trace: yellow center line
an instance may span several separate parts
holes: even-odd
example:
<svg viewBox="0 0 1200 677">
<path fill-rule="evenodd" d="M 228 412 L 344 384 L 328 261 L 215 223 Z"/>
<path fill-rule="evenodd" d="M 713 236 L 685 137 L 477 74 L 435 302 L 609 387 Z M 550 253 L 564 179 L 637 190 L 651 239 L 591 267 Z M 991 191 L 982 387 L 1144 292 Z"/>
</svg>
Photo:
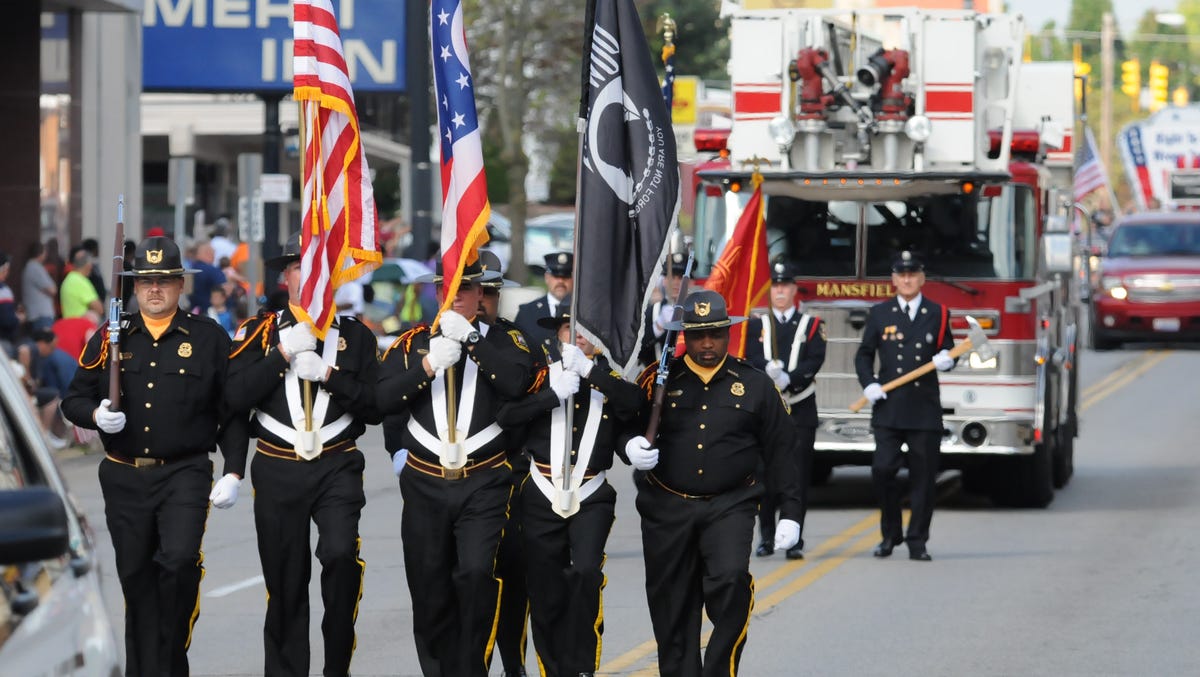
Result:
<svg viewBox="0 0 1200 677">
<path fill-rule="evenodd" d="M 1078 408 L 1080 412 L 1084 411 L 1105 398 L 1127 385 L 1139 376 L 1170 356 L 1170 350 L 1148 356 L 1145 360 L 1127 369 L 1118 370 L 1102 381 L 1096 386 L 1104 386 L 1089 388 L 1084 394 L 1084 398 Z M 1115 374 L 1117 378 L 1110 378 Z"/>
</svg>

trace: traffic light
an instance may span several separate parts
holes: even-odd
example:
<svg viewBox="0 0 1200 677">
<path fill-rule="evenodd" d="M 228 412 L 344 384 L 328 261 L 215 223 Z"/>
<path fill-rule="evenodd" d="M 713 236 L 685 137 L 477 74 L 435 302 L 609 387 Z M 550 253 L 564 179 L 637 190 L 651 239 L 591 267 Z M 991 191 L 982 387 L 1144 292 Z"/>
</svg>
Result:
<svg viewBox="0 0 1200 677">
<path fill-rule="evenodd" d="M 1175 88 L 1172 93 L 1172 104 L 1176 106 L 1187 106 L 1189 102 L 1189 94 L 1188 89 L 1184 86 L 1180 85 Z"/>
<path fill-rule="evenodd" d="M 1132 109 L 1137 112 L 1139 105 L 1139 100 L 1141 91 L 1140 62 L 1135 58 L 1122 62 L 1121 67 L 1121 91 L 1132 100 Z"/>
<path fill-rule="evenodd" d="M 1087 62 L 1082 60 L 1082 50 L 1079 42 L 1075 42 L 1073 46 L 1073 54 L 1075 81 L 1075 97 L 1077 101 L 1082 100 L 1085 94 L 1083 85 L 1085 77 L 1089 75 L 1091 71 L 1091 65 Z"/>
<path fill-rule="evenodd" d="M 1169 72 L 1167 66 L 1154 61 L 1149 66 L 1147 84 L 1150 96 L 1150 109 L 1153 113 L 1164 107 L 1167 103 L 1169 91 Z"/>
</svg>

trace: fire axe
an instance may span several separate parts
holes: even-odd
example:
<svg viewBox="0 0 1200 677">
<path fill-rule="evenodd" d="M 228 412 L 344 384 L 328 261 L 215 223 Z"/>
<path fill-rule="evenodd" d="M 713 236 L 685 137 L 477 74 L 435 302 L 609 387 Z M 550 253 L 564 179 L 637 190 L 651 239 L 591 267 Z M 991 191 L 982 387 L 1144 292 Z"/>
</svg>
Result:
<svg viewBox="0 0 1200 677">
<path fill-rule="evenodd" d="M 988 339 L 978 321 L 970 316 L 966 316 L 968 327 L 967 337 L 952 348 L 949 352 L 950 357 L 957 358 L 973 350 L 978 354 L 983 361 L 992 359 L 995 355 L 995 349 L 989 344 Z M 890 381 L 882 386 L 883 392 L 889 392 L 915 380 L 935 369 L 933 362 L 928 362 L 923 365 Z M 857 412 L 867 405 L 868 401 L 866 397 L 861 397 L 849 407 L 851 412 Z"/>
</svg>

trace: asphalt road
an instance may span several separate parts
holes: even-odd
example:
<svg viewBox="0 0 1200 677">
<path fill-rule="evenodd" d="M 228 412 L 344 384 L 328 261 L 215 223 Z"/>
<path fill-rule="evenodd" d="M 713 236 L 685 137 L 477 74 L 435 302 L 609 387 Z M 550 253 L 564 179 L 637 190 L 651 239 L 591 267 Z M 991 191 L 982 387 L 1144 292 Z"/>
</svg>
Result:
<svg viewBox="0 0 1200 677">
<path fill-rule="evenodd" d="M 742 675 L 1194 675 L 1200 660 L 1195 633 L 1200 623 L 1200 587 L 1193 576 L 1200 558 L 1200 455 L 1196 452 L 1200 429 L 1196 374 L 1200 374 L 1200 350 L 1157 348 L 1084 354 L 1082 362 L 1082 437 L 1077 441 L 1075 477 L 1046 510 L 1003 510 L 959 490 L 954 473 L 944 473 L 930 544 L 933 563 L 910 562 L 901 550 L 889 560 L 875 560 L 870 553 L 879 535 L 866 469 L 838 469 L 829 485 L 815 489 L 806 527 L 807 559 L 791 563 L 780 555 L 751 561 L 756 580 L 756 606 L 742 663 Z M 262 675 L 261 625 L 265 607 L 247 482 L 235 508 L 212 511 L 207 529 L 201 610 L 190 654 L 194 675 Z M 367 503 L 361 528 L 367 571 L 357 627 L 358 645 L 352 668 L 355 675 L 419 675 L 411 635 L 411 611 L 399 541 L 400 496 L 377 429 L 360 442 L 367 452 Z M 640 537 L 628 469 L 619 468 L 610 476 L 620 495 L 617 518 L 608 545 L 603 658 L 599 675 L 656 675 L 654 646 L 644 599 Z M 62 458 L 71 487 L 100 539 L 107 605 L 119 631 L 123 612 L 95 474 L 98 454 Z M 319 674 L 321 655 L 319 590 L 313 582 L 313 674 Z"/>
</svg>

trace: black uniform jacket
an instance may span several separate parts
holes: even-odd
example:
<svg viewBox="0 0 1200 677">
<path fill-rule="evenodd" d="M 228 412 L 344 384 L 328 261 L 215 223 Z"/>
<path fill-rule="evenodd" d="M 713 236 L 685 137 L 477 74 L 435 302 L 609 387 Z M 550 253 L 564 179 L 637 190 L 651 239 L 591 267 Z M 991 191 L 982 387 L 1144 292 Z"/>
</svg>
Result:
<svg viewBox="0 0 1200 677">
<path fill-rule="evenodd" d="M 745 361 L 729 355 L 707 385 L 681 358 L 673 360 L 667 378 L 663 412 L 656 440 L 651 443 L 660 450 L 659 462 L 650 474 L 674 492 L 698 496 L 712 496 L 744 486 L 753 478 L 760 463 L 764 463 L 767 491 L 783 495 L 781 514 L 783 518 L 796 520 L 800 514 L 798 471 L 792 456 L 796 428 L 786 405 L 771 379 Z M 655 368 L 646 368 L 639 381 L 645 392 L 640 420 L 634 430 L 643 430 L 651 408 Z"/>
<path fill-rule="evenodd" d="M 803 342 L 800 346 L 795 369 L 787 370 L 793 343 L 800 325 L 802 313 L 797 310 L 787 322 L 780 323 L 771 310 L 765 316 L 749 320 L 746 343 L 746 359 L 758 369 L 764 370 L 767 364 L 763 342 L 763 322 L 770 322 L 771 352 L 773 358 L 781 361 L 790 378 L 790 383 L 784 391 L 785 397 L 803 392 L 812 384 L 825 359 L 826 347 L 825 333 L 822 320 L 812 315 L 806 331 Z M 816 397 L 815 393 L 808 397 L 791 403 L 791 414 L 797 424 L 808 427 L 817 427 L 818 421 Z"/>
<path fill-rule="evenodd" d="M 603 356 L 596 356 L 593 368 L 586 379 L 581 379 L 581 387 L 574 397 L 572 448 L 572 463 L 580 446 L 584 427 L 589 415 L 591 404 L 590 391 L 595 389 L 604 395 L 602 414 L 587 469 L 591 472 L 611 469 L 613 452 L 618 437 L 627 423 L 637 416 L 643 399 L 639 386 L 622 379 Z M 497 420 L 503 427 L 526 431 L 524 446 L 538 463 L 551 464 L 551 411 L 563 404 L 548 384 L 548 368 L 543 367 L 536 378 L 532 392 L 519 399 L 502 404 L 497 411 Z"/>
<path fill-rule="evenodd" d="M 260 410 L 286 426 L 292 426 L 294 417 L 289 408 L 284 383 L 289 364 L 279 351 L 279 331 L 294 325 L 296 321 L 289 308 L 277 313 L 263 313 L 244 322 L 237 331 L 230 359 L 230 374 L 227 401 L 231 409 L 243 419 L 253 410 Z M 329 393 L 330 399 L 324 421 L 314 422 L 314 426 L 321 427 L 349 413 L 353 418 L 352 422 L 333 438 L 324 441 L 325 446 L 357 438 L 365 432 L 365 425 L 379 423 L 382 418 L 376 405 L 375 386 L 378 376 L 378 343 L 372 331 L 353 317 L 337 317 L 334 322 L 339 334 L 334 368 L 325 382 L 312 384 Z M 293 442 L 280 438 L 262 426 L 256 416 L 252 416 L 248 428 L 249 434 L 273 445 L 290 449 Z M 317 355 L 324 355 L 324 341 L 317 340 Z"/>
<path fill-rule="evenodd" d="M 427 375 L 422 362 L 428 351 L 431 337 L 428 326 L 420 326 L 401 335 L 385 353 L 377 389 L 378 401 L 385 416 L 384 427 L 385 444 L 389 454 L 406 447 L 414 456 L 433 464 L 440 463 L 437 449 L 426 449 L 407 428 L 410 414 L 429 434 L 437 436 L 431 391 L 434 378 Z M 473 360 L 479 369 L 472 418 L 467 434 L 471 436 L 495 422 L 495 413 L 503 401 L 521 397 L 529 387 L 534 375 L 534 356 L 524 335 L 518 329 L 506 329 L 504 325 L 494 325 L 475 345 L 464 345 L 461 357 L 455 368 L 456 398 L 461 398 L 464 369 L 468 360 Z M 501 433 L 468 456 L 481 461 L 509 448 L 509 439 Z M 533 347 L 540 355 L 541 348 Z M 477 319 L 473 324 L 481 326 Z"/>
<path fill-rule="evenodd" d="M 953 348 L 948 311 L 923 295 L 914 320 L 910 321 L 895 298 L 874 305 L 871 309 L 855 359 L 855 366 L 859 382 L 864 388 L 872 382 L 886 383 L 929 362 L 940 350 Z M 943 425 L 938 376 L 934 371 L 888 393 L 886 399 L 874 403 L 872 413 L 872 424 L 879 427 L 916 430 L 941 430 Z M 879 371 L 874 372 L 877 356 Z"/>
<path fill-rule="evenodd" d="M 230 340 L 225 330 L 208 317 L 189 314 L 181 310 L 175 313 L 166 330 L 157 340 L 148 332 L 139 312 L 122 315 L 119 347 L 121 400 L 119 409 L 126 413 L 126 426 L 117 434 L 99 433 L 107 451 L 129 457 L 170 459 L 214 451 L 218 442 L 219 426 L 225 415 L 222 407 L 226 383 Z M 91 429 L 97 428 L 92 416 L 101 399 L 107 398 L 109 390 L 109 347 L 107 329 L 102 327 L 89 339 L 79 359 L 79 366 L 61 406 L 64 414 L 75 425 Z M 221 449 L 228 456 L 231 446 L 221 439 Z"/>
<path fill-rule="evenodd" d="M 551 317 L 552 313 L 545 294 L 529 302 L 520 305 L 514 321 L 517 326 L 535 346 L 541 345 L 549 349 L 551 356 L 557 356 L 557 332 L 539 325 L 537 320 Z"/>
</svg>

